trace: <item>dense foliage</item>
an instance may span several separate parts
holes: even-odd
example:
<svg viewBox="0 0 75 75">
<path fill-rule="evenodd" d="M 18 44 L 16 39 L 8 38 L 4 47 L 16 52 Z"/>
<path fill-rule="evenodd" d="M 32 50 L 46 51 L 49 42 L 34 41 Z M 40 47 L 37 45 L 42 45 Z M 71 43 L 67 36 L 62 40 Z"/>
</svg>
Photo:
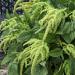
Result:
<svg viewBox="0 0 75 75">
<path fill-rule="evenodd" d="M 2 50 L 4 51 L 6 55 L 4 59 L 3 60 L 1 65 L 7 64 L 8 66 L 8 75 L 75 75 L 75 24 L 75 2 L 74 0 L 32 0 L 28 2 L 23 2 L 20 0 L 18 0 L 15 5 L 14 7 L 14 11 L 13 11 L 15 16 L 13 18 L 7 19 L 1 22 L 0 27 L 0 39 L 1 41 L 0 46 L 0 50 Z M 16 12 L 16 10 L 21 10 L 23 11 L 23 15 L 18 15 Z"/>
</svg>

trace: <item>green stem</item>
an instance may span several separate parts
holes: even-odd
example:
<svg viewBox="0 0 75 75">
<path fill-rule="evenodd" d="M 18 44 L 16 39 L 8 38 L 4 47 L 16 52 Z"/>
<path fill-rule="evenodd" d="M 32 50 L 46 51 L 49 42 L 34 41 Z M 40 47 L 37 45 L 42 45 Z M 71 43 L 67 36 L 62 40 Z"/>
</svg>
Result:
<svg viewBox="0 0 75 75">
<path fill-rule="evenodd" d="M 43 39 L 43 41 L 45 41 L 49 32 L 50 28 L 51 25 L 49 24 L 46 29 Z"/>
<path fill-rule="evenodd" d="M 17 5 L 23 0 L 18 0 L 14 6 L 13 14 L 14 13 L 15 13 Z"/>
</svg>

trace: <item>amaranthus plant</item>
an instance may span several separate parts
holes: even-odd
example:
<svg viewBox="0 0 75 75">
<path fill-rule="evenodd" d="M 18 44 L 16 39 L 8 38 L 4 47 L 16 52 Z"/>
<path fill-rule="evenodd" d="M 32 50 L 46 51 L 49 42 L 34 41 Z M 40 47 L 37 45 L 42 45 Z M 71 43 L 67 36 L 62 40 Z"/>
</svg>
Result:
<svg viewBox="0 0 75 75">
<path fill-rule="evenodd" d="M 23 2 L 22 0 L 18 0 L 15 5 L 14 8 L 13 12 L 15 16 L 13 18 L 7 19 L 1 22 L 0 27 L 1 34 L 0 38 L 1 42 L 0 45 L 0 49 L 4 51 L 6 55 L 2 62 L 2 65 L 7 64 L 8 66 L 8 75 L 75 75 L 74 73 L 75 69 L 75 24 L 75 9 L 74 11 L 75 5 L 75 1 L 73 0 L 31 0 L 28 2 Z M 15 12 L 18 10 L 22 10 L 24 14 L 20 15 L 19 15 Z"/>
</svg>

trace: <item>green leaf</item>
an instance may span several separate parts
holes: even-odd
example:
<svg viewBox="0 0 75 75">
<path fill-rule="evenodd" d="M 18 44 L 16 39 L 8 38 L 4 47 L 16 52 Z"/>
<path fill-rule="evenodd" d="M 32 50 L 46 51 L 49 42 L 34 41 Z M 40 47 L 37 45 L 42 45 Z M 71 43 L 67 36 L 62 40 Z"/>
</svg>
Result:
<svg viewBox="0 0 75 75">
<path fill-rule="evenodd" d="M 65 8 L 65 7 L 70 10 L 74 10 L 75 8 L 75 1 L 73 0 L 49 0 L 53 3 L 50 4 L 54 4 L 52 5 L 58 8 Z"/>
<path fill-rule="evenodd" d="M 18 72 L 19 74 L 18 69 L 18 64 L 14 63 L 10 63 L 8 67 L 8 75 L 19 75 Z"/>
<path fill-rule="evenodd" d="M 8 54 L 7 54 L 3 60 L 2 59 L 1 65 L 4 65 L 10 62 L 14 62 L 13 61 L 16 56 L 16 52 L 14 53 L 15 52 Z"/>
<path fill-rule="evenodd" d="M 64 40 L 68 43 L 71 43 L 75 38 L 75 24 L 74 26 L 75 22 L 69 22 L 65 24 L 63 30 L 64 28 L 64 32 L 63 36 Z"/>
<path fill-rule="evenodd" d="M 48 70 L 47 72 L 46 64 L 45 66 L 39 65 L 36 66 L 36 67 L 33 75 L 48 75 Z M 25 72 L 25 75 L 30 75 L 31 70 L 30 69 L 29 67 Z"/>
<path fill-rule="evenodd" d="M 75 11 L 74 11 L 71 13 L 73 14 L 66 18 L 70 20 L 67 20 L 67 23 L 65 20 L 64 23 L 62 23 L 59 27 L 59 32 L 62 33 L 61 35 L 64 40 L 68 43 L 71 43 L 75 38 Z"/>
<path fill-rule="evenodd" d="M 75 38 L 75 22 L 73 21 L 69 22 L 64 23 L 66 24 L 61 25 L 59 32 L 63 33 L 61 34 L 63 39 L 68 43 L 71 43 Z"/>
<path fill-rule="evenodd" d="M 63 56 L 63 52 L 60 48 L 56 48 L 56 49 L 50 51 L 49 54 L 50 56 L 55 57 Z"/>
<path fill-rule="evenodd" d="M 70 60 L 66 60 L 65 63 L 65 69 L 64 67 L 65 71 L 65 74 L 67 75 L 71 75 L 71 61 Z"/>
<path fill-rule="evenodd" d="M 17 38 L 17 42 L 23 43 L 27 41 L 32 37 L 33 33 L 33 31 L 27 31 L 25 30 L 23 31 L 19 34 Z"/>
<path fill-rule="evenodd" d="M 43 66 L 38 65 L 35 70 L 34 75 L 47 75 L 48 74 L 47 69 L 46 67 L 41 67 Z"/>
<path fill-rule="evenodd" d="M 75 73 L 75 59 L 71 58 L 70 62 L 71 60 L 71 74 L 74 75 Z"/>
</svg>

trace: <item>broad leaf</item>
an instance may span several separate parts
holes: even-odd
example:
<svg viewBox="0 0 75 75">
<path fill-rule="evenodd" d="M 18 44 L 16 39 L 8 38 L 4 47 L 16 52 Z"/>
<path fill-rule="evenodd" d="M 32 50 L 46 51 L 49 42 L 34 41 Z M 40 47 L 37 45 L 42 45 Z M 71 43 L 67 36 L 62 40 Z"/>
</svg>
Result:
<svg viewBox="0 0 75 75">
<path fill-rule="evenodd" d="M 10 63 L 8 67 L 8 75 L 19 75 L 18 72 L 19 74 L 18 69 L 18 64 L 14 63 Z"/>
<path fill-rule="evenodd" d="M 60 48 L 56 48 L 56 49 L 50 51 L 49 55 L 53 57 L 56 57 L 63 56 L 63 52 Z"/>
</svg>

